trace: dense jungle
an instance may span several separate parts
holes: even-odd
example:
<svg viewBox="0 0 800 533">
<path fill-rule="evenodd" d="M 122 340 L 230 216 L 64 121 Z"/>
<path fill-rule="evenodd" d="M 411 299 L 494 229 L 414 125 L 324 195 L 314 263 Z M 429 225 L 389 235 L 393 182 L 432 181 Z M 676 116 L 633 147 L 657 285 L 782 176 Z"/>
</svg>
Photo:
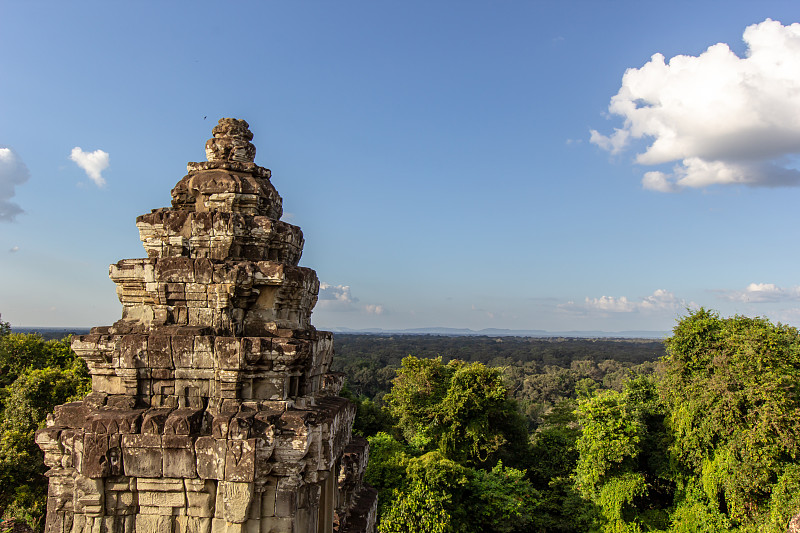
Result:
<svg viewBox="0 0 800 533">
<path fill-rule="evenodd" d="M 726 532 L 783 532 L 790 518 L 800 511 L 800 468 L 798 464 L 800 420 L 800 333 L 794 328 L 756 318 L 722 316 L 702 308 L 682 317 L 667 340 L 337 335 L 334 370 L 345 374 L 345 394 L 358 408 L 354 431 L 368 438 L 371 450 L 366 480 L 379 490 L 379 532 Z M 45 340 L 41 335 L 12 333 L 8 324 L 0 322 L 0 510 L 4 519 L 16 519 L 40 530 L 46 502 L 45 467 L 32 435 L 55 405 L 84 396 L 90 387 L 85 364 L 69 349 L 69 339 Z"/>
</svg>

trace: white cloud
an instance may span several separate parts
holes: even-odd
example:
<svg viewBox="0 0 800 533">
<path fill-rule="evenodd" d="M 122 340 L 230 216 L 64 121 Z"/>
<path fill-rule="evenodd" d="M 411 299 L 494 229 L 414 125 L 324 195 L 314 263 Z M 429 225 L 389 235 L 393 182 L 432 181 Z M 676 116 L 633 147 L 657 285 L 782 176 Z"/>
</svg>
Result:
<svg viewBox="0 0 800 533">
<path fill-rule="evenodd" d="M 629 68 L 623 76 L 621 90 L 611 99 L 609 113 L 623 117 L 624 125 L 607 136 L 592 130 L 590 141 L 613 154 L 623 151 L 636 139 L 652 139 L 651 143 L 635 160 L 643 166 L 677 162 L 671 172 L 647 171 L 642 181 L 643 187 L 662 192 L 674 192 L 686 187 L 739 184 L 766 187 L 800 185 L 800 171 L 792 166 L 790 158 L 800 152 L 800 23 L 783 26 L 780 22 L 769 20 L 745 28 L 743 39 L 747 46 L 746 57 L 740 58 L 724 43 L 715 44 L 698 56 L 677 55 L 666 62 L 664 56 L 657 53 L 642 68 Z"/>
<path fill-rule="evenodd" d="M 101 150 L 96 150 L 92 152 L 84 152 L 80 147 L 76 147 L 71 150 L 70 159 L 86 172 L 87 176 L 99 187 L 104 187 L 106 182 L 101 173 L 109 166 L 109 154 Z"/>
<path fill-rule="evenodd" d="M 380 304 L 362 304 L 358 305 L 359 299 L 351 294 L 350 286 L 344 285 L 333 285 L 321 281 L 318 299 L 320 309 L 329 312 L 357 312 L 366 313 L 372 315 L 383 315 L 386 311 L 385 307 Z"/>
<path fill-rule="evenodd" d="M 357 302 L 359 300 L 351 295 L 349 286 L 341 285 L 331 285 L 322 281 L 320 284 L 319 300 L 337 301 L 340 302 L 350 304 Z"/>
<path fill-rule="evenodd" d="M 789 301 L 793 301 L 800 300 L 800 286 L 788 288 L 782 288 L 770 283 L 750 283 L 743 291 L 725 291 L 722 297 L 728 300 L 750 303 L 759 303 Z"/>
<path fill-rule="evenodd" d="M 380 315 L 384 313 L 384 308 L 382 305 L 372 304 L 366 304 L 364 307 L 368 314 L 371 314 Z"/>
<path fill-rule="evenodd" d="M 570 312 L 579 313 L 599 312 L 604 313 L 643 313 L 676 310 L 687 307 L 686 302 L 677 298 L 673 293 L 663 289 L 658 289 L 651 295 L 638 300 L 631 300 L 624 296 L 619 297 L 607 296 L 602 296 L 598 298 L 592 298 L 586 297 L 583 303 L 568 302 L 558 306 L 561 310 Z"/>
<path fill-rule="evenodd" d="M 12 222 L 16 216 L 24 212 L 20 206 L 10 200 L 16 195 L 15 187 L 24 183 L 30 178 L 30 173 L 26 165 L 12 149 L 5 147 L 0 147 L 0 221 Z"/>
<path fill-rule="evenodd" d="M 486 317 L 490 319 L 494 319 L 496 315 L 492 312 L 482 308 L 476 307 L 473 303 L 471 306 L 471 310 L 474 311 L 478 312 L 485 315 Z"/>
</svg>

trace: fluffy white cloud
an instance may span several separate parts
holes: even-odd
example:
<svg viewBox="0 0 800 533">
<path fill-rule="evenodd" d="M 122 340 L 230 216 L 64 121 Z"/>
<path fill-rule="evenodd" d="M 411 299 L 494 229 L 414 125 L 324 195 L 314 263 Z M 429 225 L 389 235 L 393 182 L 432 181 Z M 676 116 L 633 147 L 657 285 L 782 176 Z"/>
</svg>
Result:
<svg viewBox="0 0 800 533">
<path fill-rule="evenodd" d="M 800 171 L 792 165 L 791 157 L 800 151 L 800 23 L 783 26 L 780 22 L 769 20 L 745 28 L 743 39 L 747 46 L 746 57 L 740 58 L 724 43 L 715 44 L 698 56 L 676 56 L 665 62 L 664 56 L 657 53 L 643 67 L 627 69 L 620 90 L 611 100 L 609 112 L 624 118 L 624 125 L 607 136 L 591 130 L 591 142 L 612 153 L 618 153 L 628 147 L 634 139 L 652 139 L 652 143 L 635 158 L 642 165 L 656 165 L 678 161 L 671 172 L 654 171 L 645 173 L 642 182 L 645 188 L 663 192 L 673 192 L 686 187 L 737 184 L 752 186 L 792 186 L 800 184 Z"/>
<path fill-rule="evenodd" d="M 634 313 L 678 310 L 687 306 L 685 302 L 679 299 L 672 293 L 663 289 L 658 289 L 651 295 L 638 300 L 630 300 L 626 297 L 602 296 L 598 298 L 592 298 L 586 297 L 583 303 L 569 302 L 558 306 L 561 310 L 580 313 L 596 312 L 611 313 Z"/>
<path fill-rule="evenodd" d="M 341 285 L 331 285 L 324 282 L 320 282 L 319 300 L 337 301 L 348 304 L 358 302 L 358 299 L 351 295 L 349 286 Z"/>
<path fill-rule="evenodd" d="M 374 315 L 382 315 L 386 311 L 383 305 L 377 304 L 366 304 L 356 305 L 360 300 L 351 294 L 350 286 L 344 285 L 332 285 L 321 281 L 318 299 L 320 308 L 326 311 L 335 312 L 359 312 Z"/>
<path fill-rule="evenodd" d="M 782 288 L 770 283 L 750 283 L 743 291 L 726 291 L 722 297 L 728 300 L 750 303 L 758 303 L 788 301 L 800 300 L 800 286 L 788 288 Z"/>
<path fill-rule="evenodd" d="M 0 147 L 0 221 L 4 221 L 9 222 L 14 220 L 16 216 L 24 212 L 20 206 L 10 200 L 16 195 L 15 187 L 24 183 L 30 178 L 30 173 L 26 165 L 12 149 L 5 147 Z"/>
<path fill-rule="evenodd" d="M 86 172 L 87 176 L 99 187 L 105 186 L 106 182 L 101 173 L 109 166 L 109 154 L 101 150 L 96 150 L 92 152 L 84 152 L 80 147 L 76 147 L 71 150 L 70 159 Z"/>
<path fill-rule="evenodd" d="M 366 304 L 364 307 L 367 313 L 370 314 L 380 315 L 384 313 L 384 308 L 382 305 L 376 304 Z"/>
</svg>

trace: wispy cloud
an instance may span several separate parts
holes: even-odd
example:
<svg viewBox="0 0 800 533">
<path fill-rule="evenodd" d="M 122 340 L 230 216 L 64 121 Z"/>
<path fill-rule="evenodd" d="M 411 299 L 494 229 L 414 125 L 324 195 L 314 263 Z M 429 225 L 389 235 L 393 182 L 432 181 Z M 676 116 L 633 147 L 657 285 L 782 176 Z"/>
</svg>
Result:
<svg viewBox="0 0 800 533">
<path fill-rule="evenodd" d="M 643 313 L 678 310 L 693 305 L 678 298 L 672 293 L 663 289 L 658 289 L 651 295 L 634 301 L 624 296 L 617 297 L 609 296 L 602 296 L 598 298 L 592 298 L 586 297 L 583 302 L 570 301 L 565 304 L 561 304 L 557 307 L 563 311 L 577 314 L 602 313 Z"/>
<path fill-rule="evenodd" d="M 382 305 L 376 304 L 366 304 L 364 307 L 366 311 L 368 314 L 381 315 L 384 313 L 384 308 Z"/>
<path fill-rule="evenodd" d="M 30 178 L 30 172 L 25 164 L 11 148 L 4 147 L 0 147 L 0 221 L 10 222 L 15 220 L 16 216 L 25 211 L 17 204 L 10 200 L 16 195 L 16 186 L 23 184 Z"/>
<path fill-rule="evenodd" d="M 90 152 L 84 152 L 80 147 L 76 147 L 71 150 L 70 159 L 86 172 L 87 176 L 99 187 L 104 187 L 106 182 L 102 175 L 102 171 L 109 167 L 109 154 L 101 150 L 97 150 Z"/>
<path fill-rule="evenodd" d="M 800 185 L 800 171 L 793 167 L 789 157 L 800 152 L 800 38 L 800 23 L 783 26 L 779 21 L 768 20 L 746 27 L 743 37 L 748 49 L 745 58 L 737 57 L 724 42 L 714 45 L 698 56 L 678 55 L 666 62 L 662 54 L 656 53 L 643 67 L 627 69 L 620 90 L 612 99 L 609 108 L 610 113 L 624 118 L 624 125 L 607 136 L 592 129 L 590 141 L 615 155 L 628 148 L 634 139 L 653 139 L 644 152 L 637 154 L 636 161 L 644 166 L 678 162 L 670 172 L 655 170 L 644 174 L 642 183 L 645 188 L 662 192 L 674 192 L 687 187 L 740 184 L 751 186 L 767 187 Z"/>
<path fill-rule="evenodd" d="M 382 315 L 386 312 L 386 308 L 381 304 L 359 304 L 359 299 L 351 294 L 350 286 L 346 285 L 333 285 L 321 281 L 318 299 L 320 308 L 326 311 L 339 312 L 363 312 L 373 315 Z"/>
<path fill-rule="evenodd" d="M 744 290 L 722 291 L 721 297 L 726 300 L 749 303 L 771 303 L 789 301 L 796 301 L 800 300 L 800 286 L 785 288 L 769 283 L 750 283 Z"/>
<path fill-rule="evenodd" d="M 496 315 L 492 312 L 482 308 L 478 307 L 477 308 L 474 304 L 472 305 L 471 306 L 471 310 L 477 312 L 486 316 L 486 317 L 490 319 L 494 319 Z"/>
</svg>

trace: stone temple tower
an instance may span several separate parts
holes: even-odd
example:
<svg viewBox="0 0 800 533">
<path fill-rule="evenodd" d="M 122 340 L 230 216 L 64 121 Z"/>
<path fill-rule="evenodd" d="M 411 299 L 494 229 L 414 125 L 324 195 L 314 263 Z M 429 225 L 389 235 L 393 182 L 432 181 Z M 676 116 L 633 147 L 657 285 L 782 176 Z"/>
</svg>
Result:
<svg viewBox="0 0 800 533">
<path fill-rule="evenodd" d="M 355 406 L 339 396 L 343 376 L 329 372 L 333 351 L 332 333 L 317 331 L 310 323 L 311 312 L 318 299 L 319 282 L 314 270 L 297 266 L 305 243 L 300 228 L 281 221 L 282 200 L 270 181 L 270 171 L 254 164 L 253 136 L 244 120 L 221 118 L 206 146 L 207 162 L 188 163 L 188 173 L 172 190 L 172 205 L 141 216 L 136 221 L 148 258 L 122 260 L 109 268 L 123 307 L 122 319 L 109 327 L 97 327 L 74 340 L 71 347 L 87 361 L 92 377 L 92 392 L 82 401 L 58 406 L 36 438 L 50 469 L 46 533 L 274 533 L 373 532 L 377 491 L 361 483 L 368 456 L 367 441 L 351 435 Z"/>
</svg>

